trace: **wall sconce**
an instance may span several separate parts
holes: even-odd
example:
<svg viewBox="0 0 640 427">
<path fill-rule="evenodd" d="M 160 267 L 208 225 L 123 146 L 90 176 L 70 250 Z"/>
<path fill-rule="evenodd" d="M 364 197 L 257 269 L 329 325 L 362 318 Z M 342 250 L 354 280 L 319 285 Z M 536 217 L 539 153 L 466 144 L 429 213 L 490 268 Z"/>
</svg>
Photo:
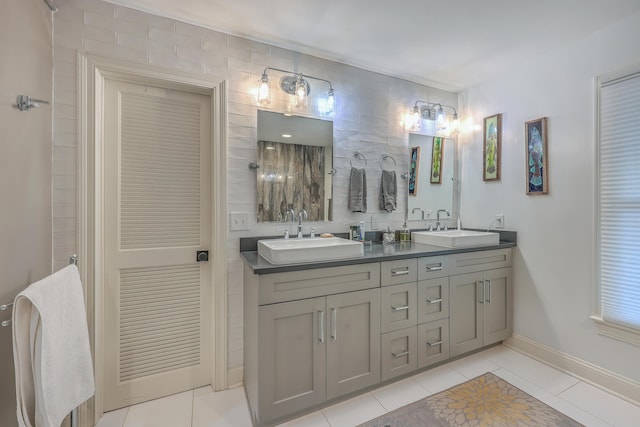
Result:
<svg viewBox="0 0 640 427">
<path fill-rule="evenodd" d="M 304 74 L 266 66 L 259 82 L 258 95 L 257 101 L 261 105 L 266 106 L 270 104 L 271 100 L 271 95 L 268 72 L 270 70 L 292 74 L 286 75 L 280 78 L 279 85 L 280 89 L 286 93 L 295 96 L 295 108 L 306 108 L 308 97 L 311 91 L 311 86 L 307 79 L 312 79 L 326 82 L 329 86 L 327 93 L 320 103 L 319 108 L 321 113 L 329 115 L 333 113 L 335 104 L 335 99 L 334 90 L 330 81 L 320 78 Z"/>
<path fill-rule="evenodd" d="M 418 100 L 415 103 L 406 121 L 409 125 L 411 130 L 419 130 L 420 128 L 422 119 L 436 121 L 437 130 L 444 130 L 448 128 L 448 118 L 445 112 L 445 108 L 452 110 L 450 127 L 451 133 L 457 133 L 459 130 L 459 120 L 457 111 L 455 107 L 444 105 L 437 103 L 432 103 Z"/>
</svg>

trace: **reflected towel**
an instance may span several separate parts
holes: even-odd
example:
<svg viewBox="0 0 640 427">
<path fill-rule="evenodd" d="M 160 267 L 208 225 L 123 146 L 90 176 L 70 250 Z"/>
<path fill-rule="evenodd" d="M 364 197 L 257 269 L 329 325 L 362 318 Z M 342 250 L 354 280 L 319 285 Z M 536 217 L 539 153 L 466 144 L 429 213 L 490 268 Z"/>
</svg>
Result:
<svg viewBox="0 0 640 427">
<path fill-rule="evenodd" d="M 380 190 L 380 198 L 379 203 L 380 209 L 389 212 L 396 210 L 397 204 L 397 189 L 396 172 L 394 171 L 382 170 Z"/>
<path fill-rule="evenodd" d="M 350 175 L 349 193 L 348 204 L 349 210 L 352 212 L 366 212 L 366 174 L 365 169 L 359 169 L 352 167 Z"/>
<path fill-rule="evenodd" d="M 71 265 L 31 285 L 16 297 L 13 312 L 13 346 L 15 370 L 18 423 L 20 427 L 59 427 L 66 416 L 75 408 L 94 394 L 95 388 L 82 286 L 77 267 Z"/>
</svg>

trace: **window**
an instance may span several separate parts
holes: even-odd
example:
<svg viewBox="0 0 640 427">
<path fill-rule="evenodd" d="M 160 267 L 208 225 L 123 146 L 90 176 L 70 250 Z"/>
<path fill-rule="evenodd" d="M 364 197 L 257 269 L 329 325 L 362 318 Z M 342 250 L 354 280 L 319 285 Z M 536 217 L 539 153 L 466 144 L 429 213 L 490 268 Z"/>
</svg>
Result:
<svg viewBox="0 0 640 427">
<path fill-rule="evenodd" d="M 593 317 L 601 333 L 623 340 L 640 344 L 640 70 L 599 79 L 598 84 L 597 178 L 597 278 L 599 285 L 599 312 Z"/>
</svg>

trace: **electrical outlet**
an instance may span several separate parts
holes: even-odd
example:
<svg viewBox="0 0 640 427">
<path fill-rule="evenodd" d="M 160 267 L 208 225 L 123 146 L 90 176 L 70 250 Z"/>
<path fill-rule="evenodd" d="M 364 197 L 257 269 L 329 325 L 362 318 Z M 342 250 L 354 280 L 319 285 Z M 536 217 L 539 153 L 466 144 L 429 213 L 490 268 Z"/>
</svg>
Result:
<svg viewBox="0 0 640 427">
<path fill-rule="evenodd" d="M 499 229 L 503 229 L 505 227 L 504 220 L 504 214 L 496 214 L 495 221 L 495 228 Z"/>
<path fill-rule="evenodd" d="M 249 214 L 244 212 L 231 212 L 230 215 L 230 227 L 232 231 L 249 230 Z"/>
</svg>

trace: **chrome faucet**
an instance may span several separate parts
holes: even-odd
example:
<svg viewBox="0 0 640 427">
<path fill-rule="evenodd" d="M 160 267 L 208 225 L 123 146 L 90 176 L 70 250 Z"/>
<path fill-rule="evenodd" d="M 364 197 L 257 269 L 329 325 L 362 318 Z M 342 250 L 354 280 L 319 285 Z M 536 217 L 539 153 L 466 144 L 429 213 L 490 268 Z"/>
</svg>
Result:
<svg viewBox="0 0 640 427">
<path fill-rule="evenodd" d="M 450 216 L 450 213 L 445 209 L 439 209 L 437 212 L 436 231 L 440 231 L 441 230 L 446 229 L 446 225 L 443 227 L 441 227 L 440 218 L 441 211 L 447 214 L 447 216 Z"/>
<path fill-rule="evenodd" d="M 291 221 L 294 221 L 296 215 L 294 210 L 292 209 L 287 209 L 284 216 L 284 221 L 286 222 L 289 217 Z"/>
<path fill-rule="evenodd" d="M 415 213 L 417 209 L 418 210 L 421 212 L 421 220 L 424 220 L 425 214 L 424 210 L 421 208 L 417 207 L 412 209 L 412 213 Z"/>
<path fill-rule="evenodd" d="M 297 236 L 298 240 L 303 238 L 302 226 L 303 216 L 305 220 L 309 217 L 308 216 L 306 210 L 302 209 L 301 209 L 298 214 L 298 231 Z"/>
</svg>

